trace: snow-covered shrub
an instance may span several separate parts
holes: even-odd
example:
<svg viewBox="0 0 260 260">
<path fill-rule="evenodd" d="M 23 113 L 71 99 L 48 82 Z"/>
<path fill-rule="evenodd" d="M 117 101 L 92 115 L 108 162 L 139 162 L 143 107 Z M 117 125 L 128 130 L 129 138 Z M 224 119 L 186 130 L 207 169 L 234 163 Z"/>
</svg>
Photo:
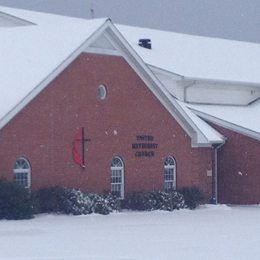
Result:
<svg viewBox="0 0 260 260">
<path fill-rule="evenodd" d="M 156 210 L 164 210 L 171 211 L 175 209 L 178 209 L 185 208 L 185 205 L 184 200 L 182 195 L 176 191 L 168 192 L 157 191 L 153 191 L 151 192 L 135 192 L 127 194 L 126 198 L 123 202 L 123 207 L 128 209 L 135 210 L 147 211 Z"/>
<path fill-rule="evenodd" d="M 38 209 L 38 213 L 57 213 L 78 215 L 94 213 L 103 214 L 105 215 L 117 209 L 118 201 L 117 203 L 118 198 L 111 194 L 102 195 L 102 196 L 95 194 L 85 194 L 80 191 L 81 190 L 58 187 L 51 187 L 42 189 L 34 193 L 34 203 Z"/>
<path fill-rule="evenodd" d="M 93 201 L 87 196 L 79 190 L 73 189 L 64 188 L 63 198 L 62 204 L 63 210 L 65 214 L 70 214 L 77 215 L 88 214 L 92 213 Z"/>
<path fill-rule="evenodd" d="M 102 195 L 102 197 L 106 202 L 108 206 L 109 207 L 110 207 L 112 211 L 120 211 L 121 207 L 121 201 L 120 197 L 116 194 L 110 192 L 106 192 L 106 193 Z"/>
<path fill-rule="evenodd" d="M 99 195 L 95 194 L 86 194 L 86 196 L 90 199 L 92 203 L 91 210 L 93 213 L 97 213 L 99 214 L 106 215 L 113 211 L 112 210 L 111 206 L 110 208 L 107 201 Z"/>
<path fill-rule="evenodd" d="M 194 186 L 190 187 L 184 187 L 178 190 L 184 197 L 185 203 L 189 209 L 194 209 L 204 201 L 204 195 L 202 191 L 198 188 Z"/>
<path fill-rule="evenodd" d="M 4 180 L 0 180 L 0 219 L 12 219 L 16 220 L 19 219 L 29 219 L 33 217 L 33 206 L 29 191 L 25 188 L 24 187 L 13 182 L 9 182 Z"/>
<path fill-rule="evenodd" d="M 34 200 L 38 205 L 39 213 L 58 213 L 78 215 L 84 214 L 88 214 L 92 213 L 92 203 L 90 199 L 86 196 L 79 190 L 59 187 L 55 186 L 56 187 L 44 188 L 34 193 Z"/>
<path fill-rule="evenodd" d="M 159 191 L 157 192 L 152 192 L 153 196 L 155 197 L 156 203 L 156 209 L 163 210 L 171 211 L 177 209 L 181 209 L 186 207 L 183 195 L 176 191 L 167 192 Z"/>
</svg>

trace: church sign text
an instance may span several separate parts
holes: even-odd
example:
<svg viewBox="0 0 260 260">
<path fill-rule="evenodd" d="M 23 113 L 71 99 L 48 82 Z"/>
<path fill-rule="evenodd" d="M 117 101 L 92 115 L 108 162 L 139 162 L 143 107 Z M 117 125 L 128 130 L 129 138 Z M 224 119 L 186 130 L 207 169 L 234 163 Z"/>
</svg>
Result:
<svg viewBox="0 0 260 260">
<path fill-rule="evenodd" d="M 138 135 L 137 134 L 136 139 L 137 142 L 132 144 L 132 149 L 138 151 L 135 151 L 135 157 L 152 157 L 155 155 L 155 151 L 154 150 L 158 148 L 158 144 L 156 143 L 154 143 L 154 136 L 148 135 Z"/>
</svg>

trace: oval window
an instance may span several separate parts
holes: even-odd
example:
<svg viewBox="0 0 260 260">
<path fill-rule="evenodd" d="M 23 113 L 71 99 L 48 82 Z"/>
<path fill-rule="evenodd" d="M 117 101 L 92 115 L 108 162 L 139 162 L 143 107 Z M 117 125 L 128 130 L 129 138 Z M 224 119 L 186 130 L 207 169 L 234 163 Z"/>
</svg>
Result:
<svg viewBox="0 0 260 260">
<path fill-rule="evenodd" d="M 103 85 L 99 85 L 98 88 L 98 97 L 102 100 L 104 100 L 106 98 L 107 92 L 106 87 Z"/>
</svg>

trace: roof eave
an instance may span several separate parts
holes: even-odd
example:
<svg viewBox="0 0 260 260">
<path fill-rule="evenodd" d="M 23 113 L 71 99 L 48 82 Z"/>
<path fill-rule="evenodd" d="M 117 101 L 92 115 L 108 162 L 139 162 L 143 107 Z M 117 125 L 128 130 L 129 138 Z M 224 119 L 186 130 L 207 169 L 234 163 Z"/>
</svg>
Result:
<svg viewBox="0 0 260 260">
<path fill-rule="evenodd" d="M 221 119 L 208 114 L 197 110 L 192 108 L 190 108 L 195 114 L 204 119 L 207 121 L 220 126 L 222 127 L 238 133 L 260 141 L 260 132 L 257 132 L 252 130 L 232 123 Z"/>
</svg>

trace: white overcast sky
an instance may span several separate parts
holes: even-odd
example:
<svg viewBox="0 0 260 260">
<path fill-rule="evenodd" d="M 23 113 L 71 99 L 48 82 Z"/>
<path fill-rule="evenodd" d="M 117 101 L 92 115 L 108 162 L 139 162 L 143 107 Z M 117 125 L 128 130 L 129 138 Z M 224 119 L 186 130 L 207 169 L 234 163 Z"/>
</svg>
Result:
<svg viewBox="0 0 260 260">
<path fill-rule="evenodd" d="M 94 8 L 94 17 L 110 17 L 114 23 L 119 23 L 173 31 L 199 35 L 225 38 L 239 40 L 256 42 L 260 43 L 260 0 L 0 0 L 0 5 L 3 5 L 20 8 L 50 12 L 85 18 L 91 18 L 90 8 Z"/>
</svg>

